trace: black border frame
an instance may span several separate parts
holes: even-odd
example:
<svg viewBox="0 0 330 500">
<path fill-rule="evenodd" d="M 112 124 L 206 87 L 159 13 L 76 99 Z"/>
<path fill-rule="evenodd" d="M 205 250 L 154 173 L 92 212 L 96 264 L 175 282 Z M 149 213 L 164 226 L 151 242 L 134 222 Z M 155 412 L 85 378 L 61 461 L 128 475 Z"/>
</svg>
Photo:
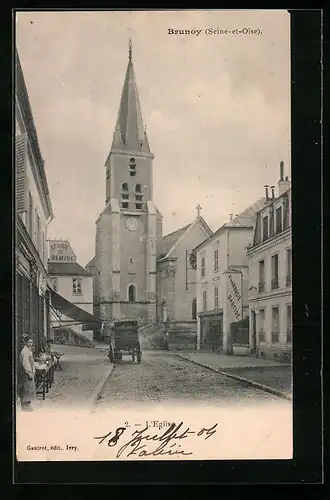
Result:
<svg viewBox="0 0 330 500">
<path fill-rule="evenodd" d="M 293 338 L 294 406 L 294 460 L 174 462 L 31 462 L 19 463 L 13 458 L 12 481 L 16 484 L 109 484 L 114 485 L 143 484 L 298 484 L 323 484 L 323 438 L 321 370 L 321 302 L 321 214 L 322 186 L 321 151 L 322 144 L 321 129 L 321 10 L 291 10 L 292 93 L 292 156 L 293 218 L 292 238 L 293 252 L 293 283 L 300 283 L 293 290 L 293 312 L 294 334 Z M 6 128 L 1 140 L 6 168 L 2 168 L 2 213 L 9 216 L 2 220 L 8 224 L 8 229 L 3 226 L 5 236 L 12 234 L 13 218 L 13 196 L 8 197 L 8 193 L 13 194 L 12 163 L 10 126 Z M 2 81 L 6 87 L 5 92 L 1 94 L 0 101 L 8 112 L 9 122 L 12 117 L 12 94 L 8 92 L 14 54 L 11 35 L 12 13 L 9 20 L 10 41 L 1 45 L 9 65 L 2 73 Z M 8 285 L 11 281 L 15 271 L 12 266 L 14 253 L 12 240 L 6 246 L 6 239 L 1 239 L 1 262 L 4 266 L 4 274 L 2 298 L 7 297 Z M 15 423 L 12 418 L 12 399 L 9 390 L 7 394 L 8 407 L 4 420 L 5 433 L 1 438 L 1 448 L 12 447 L 12 435 Z M 3 334 L 9 342 L 8 351 L 12 353 L 12 340 L 7 333 L 12 325 L 12 300 L 8 302 L 9 320 Z M 11 380 L 12 367 L 10 363 L 8 372 Z M 41 10 L 34 6 L 25 10 Z M 4 360 L 8 363 L 9 357 L 5 355 Z"/>
</svg>

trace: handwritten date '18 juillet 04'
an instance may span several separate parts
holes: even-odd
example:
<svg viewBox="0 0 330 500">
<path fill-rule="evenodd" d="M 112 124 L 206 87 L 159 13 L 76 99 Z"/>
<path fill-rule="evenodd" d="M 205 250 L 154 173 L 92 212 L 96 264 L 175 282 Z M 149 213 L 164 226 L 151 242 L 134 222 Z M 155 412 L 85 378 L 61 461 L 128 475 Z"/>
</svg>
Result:
<svg viewBox="0 0 330 500">
<path fill-rule="evenodd" d="M 180 441 L 189 437 L 189 435 L 194 435 L 203 438 L 205 441 L 216 433 L 217 423 L 208 428 L 202 428 L 198 431 L 190 430 L 189 426 L 183 431 L 183 421 L 178 424 L 173 423 L 169 423 L 168 429 L 160 431 L 159 427 L 157 428 L 158 432 L 154 434 L 150 429 L 148 422 L 142 430 L 134 430 L 128 441 L 124 442 L 123 434 L 128 434 L 129 423 L 125 423 L 125 426 L 117 428 L 115 432 L 108 432 L 105 436 L 94 437 L 95 440 L 98 440 L 98 444 L 102 444 L 106 439 L 108 447 L 115 447 L 119 442 L 123 443 L 116 456 L 118 458 L 126 453 L 126 457 L 134 455 L 141 457 L 148 456 L 171 455 L 192 455 L 194 452 L 187 452 L 183 450 Z"/>
</svg>

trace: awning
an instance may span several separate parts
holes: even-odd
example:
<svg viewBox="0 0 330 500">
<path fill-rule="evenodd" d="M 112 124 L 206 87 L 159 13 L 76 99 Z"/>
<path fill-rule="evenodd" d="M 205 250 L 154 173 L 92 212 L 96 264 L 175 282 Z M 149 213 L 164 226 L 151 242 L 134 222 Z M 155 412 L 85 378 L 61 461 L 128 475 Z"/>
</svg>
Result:
<svg viewBox="0 0 330 500">
<path fill-rule="evenodd" d="M 51 304 L 53 308 L 58 310 L 66 316 L 77 322 L 81 324 L 86 324 L 91 326 L 91 328 L 98 326 L 102 324 L 101 320 L 80 308 L 63 297 L 56 292 L 52 289 L 50 289 L 51 299 Z"/>
</svg>

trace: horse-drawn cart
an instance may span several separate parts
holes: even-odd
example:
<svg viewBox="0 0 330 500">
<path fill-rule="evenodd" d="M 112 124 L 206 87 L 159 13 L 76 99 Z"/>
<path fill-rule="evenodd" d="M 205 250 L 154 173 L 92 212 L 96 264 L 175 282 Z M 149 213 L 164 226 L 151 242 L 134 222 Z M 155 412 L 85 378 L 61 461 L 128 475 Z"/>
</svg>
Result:
<svg viewBox="0 0 330 500">
<path fill-rule="evenodd" d="M 141 351 L 138 333 L 138 321 L 133 321 L 124 320 L 115 322 L 111 330 L 109 342 L 109 361 L 114 364 L 119 361 L 122 361 L 123 355 L 131 355 L 133 363 L 136 360 L 140 365 L 141 361 L 142 353 Z"/>
</svg>

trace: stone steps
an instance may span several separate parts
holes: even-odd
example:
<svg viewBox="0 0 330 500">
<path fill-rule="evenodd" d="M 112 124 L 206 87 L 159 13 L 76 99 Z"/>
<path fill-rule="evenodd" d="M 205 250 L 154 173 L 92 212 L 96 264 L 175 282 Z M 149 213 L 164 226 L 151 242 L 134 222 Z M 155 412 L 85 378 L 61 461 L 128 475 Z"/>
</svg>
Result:
<svg viewBox="0 0 330 500">
<path fill-rule="evenodd" d="M 195 350 L 197 342 L 197 322 L 177 322 L 172 324 L 171 324 L 168 330 L 168 341 L 170 350 Z"/>
</svg>

